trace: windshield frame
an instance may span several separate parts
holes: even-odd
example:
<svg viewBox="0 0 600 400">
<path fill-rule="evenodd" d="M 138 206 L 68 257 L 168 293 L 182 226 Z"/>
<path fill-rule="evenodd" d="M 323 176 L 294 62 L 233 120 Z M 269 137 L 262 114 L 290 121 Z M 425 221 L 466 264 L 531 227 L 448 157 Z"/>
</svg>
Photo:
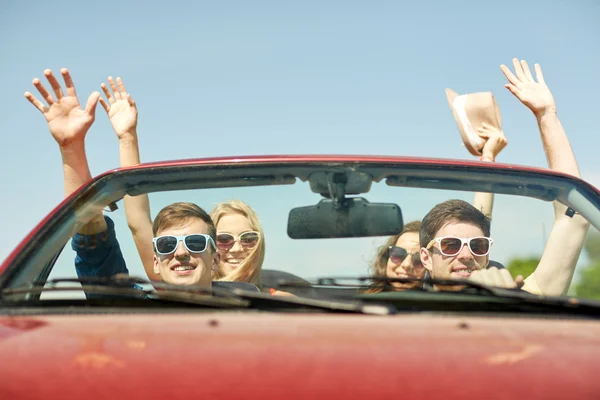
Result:
<svg viewBox="0 0 600 400">
<path fill-rule="evenodd" d="M 504 164 L 490 165 L 486 163 L 464 161 L 398 157 L 331 156 L 275 156 L 269 157 L 186 160 L 148 164 L 109 171 L 94 178 L 66 199 L 41 221 L 0 266 L 0 289 L 32 283 L 43 284 L 56 259 L 56 255 L 74 233 L 76 220 L 84 220 L 91 211 L 97 211 L 113 205 L 127 195 L 134 195 L 175 190 L 253 186 L 285 185 L 309 181 L 311 174 L 325 172 L 369 175 L 373 182 L 385 182 L 390 186 L 487 192 L 524 196 L 549 202 L 555 200 L 581 214 L 596 228 L 600 230 L 600 192 L 592 185 L 576 177 L 547 170 Z M 40 250 L 35 243 L 44 243 Z"/>
</svg>

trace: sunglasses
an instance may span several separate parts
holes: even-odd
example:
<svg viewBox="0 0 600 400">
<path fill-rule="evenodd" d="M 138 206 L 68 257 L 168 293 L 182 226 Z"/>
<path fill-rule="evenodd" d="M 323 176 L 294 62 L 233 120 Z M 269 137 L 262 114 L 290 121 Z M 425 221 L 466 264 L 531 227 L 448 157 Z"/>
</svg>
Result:
<svg viewBox="0 0 600 400">
<path fill-rule="evenodd" d="M 180 241 L 183 241 L 185 247 L 189 252 L 196 253 L 201 253 L 206 250 L 209 242 L 215 248 L 213 238 L 206 234 L 189 234 L 191 235 L 179 236 L 170 235 L 155 237 L 153 240 L 154 247 L 157 253 L 161 255 L 167 255 L 175 252 Z"/>
<path fill-rule="evenodd" d="M 423 266 L 420 259 L 420 252 L 409 253 L 406 249 L 396 246 L 389 246 L 388 251 L 388 256 L 390 260 L 395 264 L 401 264 L 409 255 L 411 258 L 411 262 L 413 267 L 418 268 Z"/>
<path fill-rule="evenodd" d="M 231 234 L 227 233 L 223 233 L 217 234 L 216 239 L 216 245 L 219 250 L 223 250 L 225 251 L 231 249 L 234 245 L 237 240 L 244 249 L 249 249 L 254 248 L 257 244 L 259 240 L 260 236 L 259 232 L 253 231 L 247 231 L 242 233 L 236 238 Z"/>
<path fill-rule="evenodd" d="M 429 249 L 436 243 L 439 245 L 439 249 L 442 255 L 449 256 L 455 256 L 460 253 L 464 245 L 467 244 L 470 251 L 474 256 L 486 256 L 490 251 L 493 240 L 488 237 L 461 238 L 448 236 L 446 237 L 436 238 L 430 241 L 426 248 Z"/>
</svg>

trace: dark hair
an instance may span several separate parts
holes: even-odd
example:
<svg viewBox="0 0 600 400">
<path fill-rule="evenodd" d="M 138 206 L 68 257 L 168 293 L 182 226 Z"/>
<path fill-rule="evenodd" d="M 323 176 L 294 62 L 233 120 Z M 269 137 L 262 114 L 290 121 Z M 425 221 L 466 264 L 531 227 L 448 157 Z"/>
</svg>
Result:
<svg viewBox="0 0 600 400">
<path fill-rule="evenodd" d="M 395 246 L 396 242 L 403 234 L 408 233 L 413 233 L 413 232 L 418 234 L 421 226 L 421 222 L 417 220 L 405 224 L 401 232 L 400 233 L 389 238 L 385 244 L 381 246 L 378 250 L 377 255 L 374 260 L 371 267 L 371 271 L 373 276 L 385 276 L 386 270 L 389 254 L 389 246 Z"/>
<path fill-rule="evenodd" d="M 421 222 L 417 220 L 405 224 L 401 232 L 400 233 L 390 237 L 385 244 L 379 247 L 377 254 L 370 268 L 372 276 L 382 277 L 386 275 L 386 271 L 389 254 L 389 247 L 394 246 L 401 236 L 407 233 L 417 233 L 418 235 L 421 226 Z M 383 281 L 378 281 L 373 283 L 371 287 L 365 293 L 377 293 L 386 289 L 387 283 Z"/>
<path fill-rule="evenodd" d="M 426 247 L 432 239 L 434 239 L 437 232 L 448 223 L 455 222 L 469 223 L 478 226 L 483 232 L 484 236 L 490 236 L 490 220 L 479 210 L 467 202 L 462 200 L 449 200 L 436 205 L 423 219 L 421 225 L 419 237 L 421 247 Z"/>
<path fill-rule="evenodd" d="M 209 232 L 207 233 L 216 241 L 216 228 L 210 216 L 204 210 L 194 203 L 184 202 L 177 202 L 164 207 L 158 214 L 154 220 L 153 225 L 153 235 L 156 236 L 158 232 L 170 228 L 188 223 L 193 219 L 197 219 L 201 220 L 207 224 Z"/>
</svg>

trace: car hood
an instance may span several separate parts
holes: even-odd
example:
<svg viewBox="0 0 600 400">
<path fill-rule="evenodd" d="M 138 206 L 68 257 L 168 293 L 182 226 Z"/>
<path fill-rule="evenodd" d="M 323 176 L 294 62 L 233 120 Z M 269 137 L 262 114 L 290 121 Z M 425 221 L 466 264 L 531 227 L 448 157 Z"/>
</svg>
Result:
<svg viewBox="0 0 600 400">
<path fill-rule="evenodd" d="M 600 388 L 597 371 L 600 367 L 600 323 L 593 321 L 526 318 L 469 317 L 424 315 L 375 316 L 353 315 L 322 315 L 221 312 L 217 313 L 184 314 L 74 315 L 39 317 L 0 317 L 0 398 L 59 398 L 63 399 L 102 398 L 187 398 L 193 396 L 199 398 L 381 398 L 401 396 L 405 398 L 525 398 L 529 399 L 574 398 L 599 398 Z"/>
</svg>

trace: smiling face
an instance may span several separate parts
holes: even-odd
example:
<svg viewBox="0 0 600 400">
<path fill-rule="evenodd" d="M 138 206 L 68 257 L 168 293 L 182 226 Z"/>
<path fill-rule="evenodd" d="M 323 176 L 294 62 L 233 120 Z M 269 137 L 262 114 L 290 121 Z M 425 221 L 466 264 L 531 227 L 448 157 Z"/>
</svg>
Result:
<svg viewBox="0 0 600 400">
<path fill-rule="evenodd" d="M 163 281 L 167 283 L 179 285 L 197 285 L 205 287 L 211 287 L 211 270 L 218 268 L 219 258 L 218 254 L 209 243 L 205 251 L 200 253 L 190 252 L 186 247 L 182 241 L 178 242 L 175 252 L 166 255 L 154 254 L 154 272 L 160 275 Z M 178 236 L 183 236 L 193 234 L 209 234 L 209 227 L 204 221 L 195 218 L 182 226 L 170 228 L 158 231 L 156 237 L 169 235 Z"/>
<path fill-rule="evenodd" d="M 418 232 L 408 232 L 401 235 L 396 242 L 395 246 L 405 249 L 408 254 L 399 264 L 393 257 L 388 257 L 386 267 L 386 276 L 390 278 L 424 278 L 425 270 L 421 264 L 414 265 L 412 259 L 412 254 L 418 253 L 420 248 L 419 243 L 419 236 Z M 419 282 L 404 283 L 400 282 L 391 282 L 392 286 L 397 289 L 408 289 L 420 287 L 422 284 Z"/>
<path fill-rule="evenodd" d="M 247 259 L 250 254 L 254 251 L 252 247 L 246 247 L 242 246 L 242 242 L 239 238 L 242 233 L 256 231 L 247 217 L 239 213 L 232 212 L 222 216 L 218 221 L 216 228 L 217 230 L 217 237 L 222 234 L 228 234 L 234 237 L 235 241 L 229 249 L 219 249 L 220 257 L 220 267 L 221 271 L 224 275 L 228 275 L 238 269 L 243 261 Z"/>
<path fill-rule="evenodd" d="M 444 279 L 468 279 L 472 271 L 482 269 L 487 266 L 489 259 L 489 255 L 483 256 L 474 256 L 469 249 L 466 242 L 456 256 L 446 256 L 441 253 L 437 243 L 428 249 L 421 248 L 421 259 L 425 268 L 429 270 L 433 278 Z M 462 222 L 449 222 L 436 232 L 433 238 L 438 238 L 446 236 L 452 236 L 460 238 L 468 238 L 485 236 L 483 230 L 474 224 Z"/>
</svg>

